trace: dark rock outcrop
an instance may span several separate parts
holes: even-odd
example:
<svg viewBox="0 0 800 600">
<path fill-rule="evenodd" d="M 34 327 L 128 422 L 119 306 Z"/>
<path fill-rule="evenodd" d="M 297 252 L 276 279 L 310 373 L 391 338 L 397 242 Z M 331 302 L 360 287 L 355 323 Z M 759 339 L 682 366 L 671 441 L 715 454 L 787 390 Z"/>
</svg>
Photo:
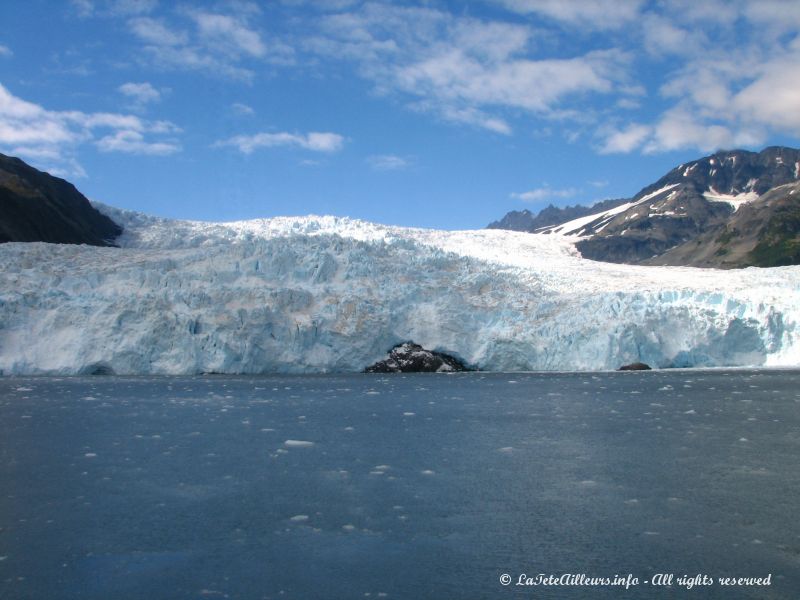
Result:
<svg viewBox="0 0 800 600">
<path fill-rule="evenodd" d="M 467 371 L 471 370 L 459 360 L 447 354 L 428 350 L 419 345 L 412 342 L 406 342 L 397 345 L 391 349 L 386 359 L 379 361 L 365 369 L 364 373 L 405 373 L 428 372 L 446 372 Z"/>
<path fill-rule="evenodd" d="M 103 246 L 114 246 L 113 240 L 122 233 L 122 229 L 112 220 L 95 209 L 88 200 L 73 185 L 66 181 L 35 169 L 19 159 L 0 154 L 0 242 L 41 242 Z"/>
<path fill-rule="evenodd" d="M 651 367 L 645 363 L 639 362 L 635 362 L 630 364 L 621 366 L 618 370 L 621 371 L 640 371 L 651 370 Z"/>
</svg>

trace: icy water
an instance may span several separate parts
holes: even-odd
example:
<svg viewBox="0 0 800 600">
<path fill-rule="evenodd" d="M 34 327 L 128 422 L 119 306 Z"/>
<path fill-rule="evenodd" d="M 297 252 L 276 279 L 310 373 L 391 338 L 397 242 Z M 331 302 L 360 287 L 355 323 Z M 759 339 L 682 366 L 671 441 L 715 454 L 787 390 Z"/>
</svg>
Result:
<svg viewBox="0 0 800 600">
<path fill-rule="evenodd" d="M 800 598 L 800 373 L 793 371 L 671 371 L 643 373 L 565 374 L 495 374 L 272 377 L 0 379 L 0 599 L 302 599 L 705 598 Z M 631 587 L 516 585 L 521 575 L 637 578 Z M 768 577 L 770 585 L 722 587 L 717 577 Z M 712 577 L 715 584 L 687 589 L 678 577 Z"/>
</svg>

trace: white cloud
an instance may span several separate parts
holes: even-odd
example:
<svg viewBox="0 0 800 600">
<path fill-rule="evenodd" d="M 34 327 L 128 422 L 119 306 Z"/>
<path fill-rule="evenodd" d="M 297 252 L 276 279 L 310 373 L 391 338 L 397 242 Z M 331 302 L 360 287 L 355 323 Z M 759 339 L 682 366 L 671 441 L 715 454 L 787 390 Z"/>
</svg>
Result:
<svg viewBox="0 0 800 600">
<path fill-rule="evenodd" d="M 4 45 L 0 44 L 0 57 L 9 57 L 13 56 L 13 51 L 12 53 L 11 49 Z"/>
<path fill-rule="evenodd" d="M 328 67 L 342 63 L 371 84 L 375 95 L 388 96 L 411 110 L 432 115 L 441 120 L 508 136 L 522 125 L 528 131 L 541 131 L 550 126 L 569 139 L 593 139 L 600 153 L 653 152 L 759 143 L 773 134 L 800 135 L 800 3 L 781 0 L 507 0 L 483 0 L 489 11 L 426 0 L 395 2 L 388 0 L 284 0 L 263 9 L 256 3 L 237 0 L 177 4 L 160 13 L 153 12 L 154 0 L 76 0 L 72 3 L 99 14 L 127 15 L 129 29 L 140 43 L 144 62 L 164 68 L 197 71 L 251 83 L 268 65 L 312 69 L 321 77 L 351 76 L 351 72 Z M 237 137 L 242 148 L 276 145 L 303 147 L 294 134 L 263 134 Z M 231 105 L 234 114 L 252 114 L 252 107 Z"/>
<path fill-rule="evenodd" d="M 750 21 L 757 24 L 767 25 L 771 29 L 780 32 L 788 30 L 800 28 L 800 6 L 797 2 L 784 0 L 757 0 L 759 1 L 746 3 L 744 7 L 745 14 Z"/>
<path fill-rule="evenodd" d="M 178 46 L 188 43 L 188 34 L 184 31 L 176 31 L 168 27 L 163 21 L 147 17 L 140 17 L 129 21 L 128 24 L 132 32 L 141 40 L 147 43 L 157 46 Z"/>
<path fill-rule="evenodd" d="M 688 147 L 695 147 L 707 152 L 722 148 L 728 148 L 733 145 L 735 137 L 732 131 L 727 127 L 721 124 L 707 124 L 695 117 L 690 110 L 681 107 L 677 107 L 665 113 L 655 125 L 647 142 L 644 146 L 644 152 L 650 153 L 682 149 Z"/>
<path fill-rule="evenodd" d="M 279 147 L 283 146 L 300 148 L 311 151 L 328 153 L 337 152 L 343 147 L 345 138 L 338 134 L 327 132 L 312 132 L 304 134 L 282 132 L 276 133 L 269 133 L 265 132 L 252 135 L 240 135 L 216 142 L 214 147 L 234 147 L 244 154 L 249 154 L 262 147 Z"/>
<path fill-rule="evenodd" d="M 387 3 L 370 2 L 355 11 L 320 16 L 321 34 L 307 40 L 307 48 L 326 59 L 332 56 L 355 61 L 361 75 L 374 83 L 378 94 L 399 94 L 407 98 L 411 108 L 432 112 L 448 121 L 466 123 L 500 133 L 510 134 L 511 126 L 506 115 L 510 111 L 521 111 L 549 118 L 561 118 L 580 113 L 566 109 L 570 101 L 591 94 L 625 94 L 639 91 L 626 85 L 629 54 L 614 49 L 595 51 L 564 58 L 531 58 L 534 31 L 528 26 L 516 23 L 480 20 L 423 7 L 398 6 Z"/>
<path fill-rule="evenodd" d="M 670 0 L 664 9 L 677 19 L 695 26 L 707 24 L 728 26 L 732 25 L 740 16 L 743 0 L 705 0 L 701 1 L 693 0 Z"/>
<path fill-rule="evenodd" d="M 173 154 L 180 151 L 181 147 L 176 142 L 149 142 L 145 140 L 144 136 L 141 132 L 134 130 L 118 130 L 97 140 L 96 144 L 99 149 L 104 152 L 120 152 L 132 154 L 155 155 L 163 156 Z"/>
<path fill-rule="evenodd" d="M 243 103 L 236 102 L 231 105 L 231 109 L 236 115 L 243 116 L 250 116 L 255 114 L 255 110 L 251 107 Z"/>
<path fill-rule="evenodd" d="M 743 122 L 766 126 L 776 130 L 787 130 L 800 136 L 800 51 L 768 61 L 761 66 L 758 76 L 734 95 L 732 99 L 732 108 Z"/>
<path fill-rule="evenodd" d="M 510 10 L 524 14 L 535 14 L 553 19 L 569 26 L 595 30 L 610 29 L 616 29 L 635 20 L 638 16 L 643 0 L 495 0 Z"/>
<path fill-rule="evenodd" d="M 87 17 L 91 16 L 94 12 L 94 3 L 90 0 L 71 0 L 72 5 L 80 17 Z"/>
<path fill-rule="evenodd" d="M 221 51 L 235 56 L 241 53 L 248 54 L 255 57 L 261 57 L 266 54 L 267 49 L 259 34 L 234 17 L 226 15 L 201 12 L 191 14 L 193 19 L 197 25 L 199 37 L 209 45 L 217 48 Z"/>
<path fill-rule="evenodd" d="M 604 154 L 613 153 L 628 153 L 634 150 L 639 149 L 651 133 L 652 129 L 650 126 L 635 123 L 627 126 L 623 129 L 619 130 L 611 130 L 604 134 L 605 139 L 599 151 Z"/>
<path fill-rule="evenodd" d="M 158 5 L 158 0 L 113 0 L 108 3 L 108 12 L 113 16 L 127 16 L 145 14 L 152 12 Z"/>
<path fill-rule="evenodd" d="M 83 18 L 95 16 L 112 17 L 124 17 L 145 14 L 152 12 L 158 5 L 158 0 L 71 0 L 71 3 L 78 15 Z"/>
<path fill-rule="evenodd" d="M 547 185 L 542 187 L 519 193 L 516 192 L 511 194 L 511 197 L 517 199 L 530 203 L 543 201 L 548 199 L 559 198 L 563 199 L 572 197 L 576 195 L 578 191 L 574 188 L 562 189 L 553 189 Z"/>
<path fill-rule="evenodd" d="M 10 153 L 31 159 L 51 171 L 72 176 L 85 176 L 85 172 L 78 162 L 76 156 L 77 150 L 83 145 L 92 144 L 104 152 L 121 152 L 135 154 L 170 154 L 180 150 L 180 146 L 172 139 L 158 139 L 159 136 L 176 134 L 181 130 L 168 121 L 145 121 L 136 116 L 114 113 L 87 113 L 80 111 L 53 111 L 15 96 L 0 83 L 0 148 Z"/>
<path fill-rule="evenodd" d="M 182 8 L 177 11 L 178 16 L 183 18 L 183 27 L 176 26 L 162 18 L 138 17 L 129 20 L 128 25 L 131 32 L 144 44 L 143 51 L 150 61 L 163 68 L 200 71 L 249 82 L 256 76 L 252 66 L 243 66 L 251 61 L 279 65 L 289 65 L 295 61 L 294 50 L 287 44 L 278 40 L 265 40 L 257 28 L 251 25 L 249 20 L 260 11 L 257 5 L 239 2 L 229 2 L 227 7 L 231 12 L 227 14 Z"/>
<path fill-rule="evenodd" d="M 673 0 L 668 11 L 665 5 L 653 5 L 641 15 L 641 32 L 638 39 L 649 54 L 640 67 L 651 66 L 651 73 L 664 72 L 655 79 L 660 100 L 641 103 L 643 111 L 661 105 L 660 110 L 643 118 L 632 105 L 626 115 L 620 112 L 607 119 L 616 127 L 601 126 L 595 134 L 602 140 L 598 150 L 603 153 L 640 151 L 645 153 L 666 152 L 693 148 L 705 152 L 725 148 L 759 146 L 775 135 L 800 137 L 800 24 L 800 4 L 767 0 L 762 2 Z M 618 108 L 627 108 L 618 101 Z"/>
<path fill-rule="evenodd" d="M 391 171 L 404 170 L 411 166 L 411 162 L 409 159 L 399 156 L 389 154 L 391 155 L 377 155 L 369 156 L 366 160 L 372 168 L 378 171 Z"/>
<path fill-rule="evenodd" d="M 472 107 L 463 107 L 443 105 L 435 101 L 419 101 L 409 105 L 410 109 L 420 112 L 432 112 L 437 113 L 444 119 L 449 122 L 474 126 L 504 135 L 512 135 L 512 129 L 510 125 L 502 118 L 490 115 L 485 112 Z"/>
<path fill-rule="evenodd" d="M 650 14 L 642 17 L 641 22 L 642 37 L 645 49 L 653 55 L 662 56 L 666 54 L 689 55 L 697 53 L 707 41 L 701 29 L 697 28 L 690 30 L 680 26 L 670 19 L 660 15 Z"/>
<path fill-rule="evenodd" d="M 138 83 L 129 82 L 119 86 L 118 91 L 133 101 L 137 105 L 144 105 L 151 102 L 157 102 L 161 100 L 161 93 L 148 82 Z"/>
<path fill-rule="evenodd" d="M 766 136 L 763 127 L 735 126 L 725 121 L 711 121 L 700 116 L 685 103 L 676 106 L 662 114 L 653 125 L 631 124 L 620 130 L 611 130 L 605 133 L 604 140 L 599 149 L 602 154 L 617 153 L 627 153 L 638 150 L 648 154 L 694 148 L 706 152 L 737 147 L 748 147 L 762 144 Z"/>
</svg>

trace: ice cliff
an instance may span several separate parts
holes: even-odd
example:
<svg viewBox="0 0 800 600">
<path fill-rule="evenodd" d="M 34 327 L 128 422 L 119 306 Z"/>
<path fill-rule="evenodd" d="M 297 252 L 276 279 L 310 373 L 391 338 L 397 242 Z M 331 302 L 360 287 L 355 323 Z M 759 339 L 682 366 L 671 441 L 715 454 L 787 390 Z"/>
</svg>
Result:
<svg viewBox="0 0 800 600">
<path fill-rule="evenodd" d="M 487 371 L 612 369 L 637 360 L 656 366 L 800 366 L 800 267 L 727 271 L 688 268 L 628 266 L 582 260 L 566 237 L 493 230 L 451 232 L 390 227 L 334 217 L 283 218 L 219 224 L 164 220 L 102 206 L 101 210 L 126 229 L 117 248 L 24 243 L 0 244 L 0 371 L 4 374 L 49 374 L 106 373 L 129 374 L 239 373 L 359 371 L 383 357 L 396 344 L 410 339 L 428 349 L 444 352 Z"/>
</svg>

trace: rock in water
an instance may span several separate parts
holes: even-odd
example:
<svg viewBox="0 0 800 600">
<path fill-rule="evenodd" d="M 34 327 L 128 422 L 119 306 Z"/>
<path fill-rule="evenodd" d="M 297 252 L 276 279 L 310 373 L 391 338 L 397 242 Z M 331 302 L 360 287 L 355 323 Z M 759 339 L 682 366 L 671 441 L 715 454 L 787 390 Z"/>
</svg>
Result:
<svg viewBox="0 0 800 600">
<path fill-rule="evenodd" d="M 447 354 L 428 350 L 419 345 L 412 342 L 406 342 L 397 345 L 390 350 L 388 357 L 366 368 L 364 372 L 369 373 L 396 373 L 401 372 L 405 373 L 418 372 L 447 372 L 466 371 L 470 370 L 461 361 Z"/>
<path fill-rule="evenodd" d="M 645 363 L 639 362 L 635 362 L 630 364 L 622 366 L 617 370 L 622 371 L 634 371 L 651 370 L 651 367 Z"/>
</svg>

